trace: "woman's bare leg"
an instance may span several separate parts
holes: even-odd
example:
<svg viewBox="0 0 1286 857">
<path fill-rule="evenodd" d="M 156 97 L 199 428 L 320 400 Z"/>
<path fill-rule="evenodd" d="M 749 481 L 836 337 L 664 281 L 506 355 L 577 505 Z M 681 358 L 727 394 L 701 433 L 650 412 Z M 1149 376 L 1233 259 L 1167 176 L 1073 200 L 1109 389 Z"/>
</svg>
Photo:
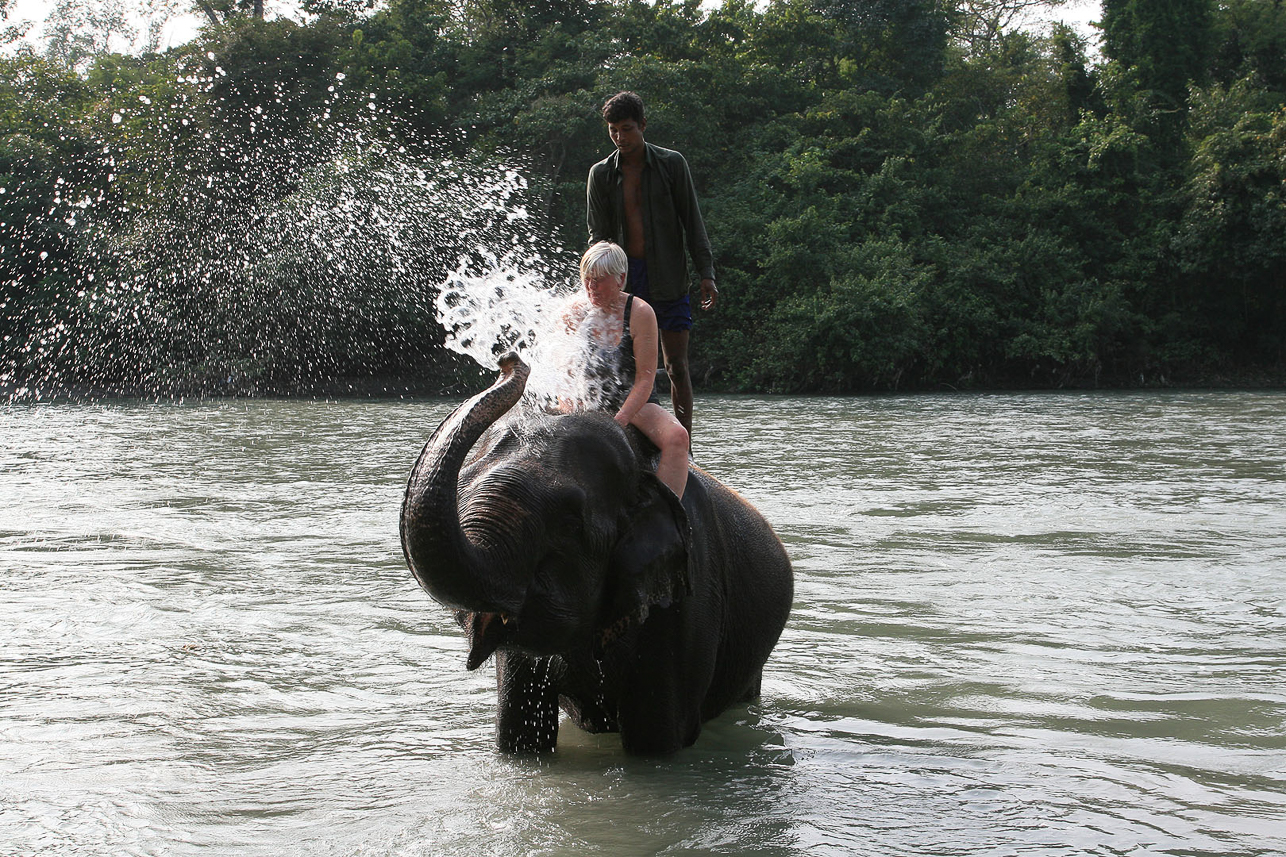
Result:
<svg viewBox="0 0 1286 857">
<path fill-rule="evenodd" d="M 688 459 L 689 437 L 688 432 L 671 413 L 655 403 L 648 402 L 638 411 L 631 422 L 643 432 L 661 451 L 656 474 L 658 479 L 682 499 L 688 475 Z"/>
</svg>

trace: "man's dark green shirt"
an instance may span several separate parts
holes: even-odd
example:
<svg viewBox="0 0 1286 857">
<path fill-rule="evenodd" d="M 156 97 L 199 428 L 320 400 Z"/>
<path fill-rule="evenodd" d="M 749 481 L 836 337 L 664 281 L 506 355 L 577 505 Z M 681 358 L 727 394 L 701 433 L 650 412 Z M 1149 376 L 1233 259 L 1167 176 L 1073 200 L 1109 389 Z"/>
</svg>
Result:
<svg viewBox="0 0 1286 857">
<path fill-rule="evenodd" d="M 645 164 L 642 175 L 643 225 L 650 294 L 655 301 L 675 301 L 687 293 L 690 284 L 685 256 L 690 256 L 700 279 L 714 279 L 713 255 L 699 207 L 689 168 L 683 156 L 678 152 L 645 143 Z M 590 244 L 606 239 L 625 247 L 625 228 L 623 178 L 619 165 L 619 152 L 615 152 L 590 168 L 587 184 L 587 220 Z"/>
</svg>

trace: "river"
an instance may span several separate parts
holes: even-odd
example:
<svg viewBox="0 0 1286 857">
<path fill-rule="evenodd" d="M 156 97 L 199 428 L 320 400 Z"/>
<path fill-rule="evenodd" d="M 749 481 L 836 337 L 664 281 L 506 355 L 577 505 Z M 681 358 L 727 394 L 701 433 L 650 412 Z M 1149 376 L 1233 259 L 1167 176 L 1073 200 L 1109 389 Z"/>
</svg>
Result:
<svg viewBox="0 0 1286 857">
<path fill-rule="evenodd" d="M 694 436 L 698 462 L 761 508 L 788 547 L 798 578 L 794 612 L 765 673 L 763 699 L 710 722 L 695 746 L 666 760 L 625 758 L 615 736 L 589 736 L 564 722 L 557 754 L 540 760 L 505 758 L 492 749 L 494 670 L 466 672 L 463 634 L 414 584 L 401 558 L 396 521 L 406 473 L 449 404 L 433 401 L 248 401 L 8 406 L 0 416 L 0 850 L 15 855 L 1045 855 L 1265 855 L 1286 853 L 1286 394 L 1274 392 L 1147 392 L 892 396 L 863 398 L 700 397 Z"/>
</svg>

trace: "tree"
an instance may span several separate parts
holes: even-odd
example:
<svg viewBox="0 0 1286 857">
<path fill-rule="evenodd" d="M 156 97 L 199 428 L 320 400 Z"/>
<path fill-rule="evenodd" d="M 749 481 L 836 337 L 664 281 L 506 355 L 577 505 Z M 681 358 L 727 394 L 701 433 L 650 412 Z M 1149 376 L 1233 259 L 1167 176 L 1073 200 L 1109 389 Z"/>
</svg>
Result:
<svg viewBox="0 0 1286 857">
<path fill-rule="evenodd" d="M 1212 79 L 1225 85 L 1253 75 L 1264 88 L 1286 97 L 1286 4 L 1272 0 L 1227 0 L 1220 5 L 1214 21 L 1214 43 L 1212 69 Z"/>
<path fill-rule="evenodd" d="M 57 62 L 25 50 L 0 59 L 0 286 L 0 376 L 50 353 L 91 383 L 153 370 L 156 389 L 176 389 L 188 377 L 289 386 L 297 378 L 422 364 L 437 340 L 422 300 L 462 251 L 498 240 L 493 224 L 461 225 L 496 162 L 522 187 L 522 223 L 541 259 L 566 259 L 583 241 L 584 172 L 608 150 L 597 108 L 616 89 L 636 89 L 649 105 L 649 141 L 681 148 L 694 170 L 729 304 L 701 321 L 692 363 L 707 384 L 751 389 L 843 391 L 969 384 L 1065 384 L 1282 364 L 1286 309 L 1281 283 L 1286 225 L 1286 6 L 1277 0 L 1109 0 L 1105 19 L 1111 62 L 1091 63 L 1085 41 L 1064 28 L 1042 38 L 1012 25 L 1036 0 L 725 0 L 719 9 L 699 0 L 273 0 L 58 0 Z M 124 43 L 121 17 L 137 30 L 129 50 L 149 42 L 133 9 L 155 16 L 198 11 L 210 25 L 191 44 L 156 55 L 101 54 Z M 433 169 L 471 161 L 487 166 L 452 178 Z M 287 4 L 313 15 L 304 24 L 272 14 Z M 513 214 L 508 195 L 483 209 Z"/>
<path fill-rule="evenodd" d="M 193 0 L 193 4 L 197 10 L 204 14 L 211 23 L 217 26 L 240 14 L 248 14 L 253 18 L 262 20 L 264 16 L 264 0 Z"/>
<path fill-rule="evenodd" d="M 65 321 L 76 305 L 76 290 L 70 271 L 85 221 L 78 204 L 97 195 L 102 183 L 91 153 L 95 146 L 86 116 L 94 97 L 85 82 L 67 68 L 26 52 L 13 57 L 0 57 L 0 386 L 21 374 L 26 366 L 59 352 L 67 343 Z"/>
<path fill-rule="evenodd" d="M 97 56 L 113 51 L 146 54 L 157 50 L 164 25 L 188 7 L 189 0 L 59 0 L 45 17 L 45 55 L 67 67 L 83 71 Z M 5 31 L 4 41 L 12 41 L 22 37 L 26 28 L 12 27 Z"/>
<path fill-rule="evenodd" d="M 133 42 L 137 37 L 137 29 L 130 23 L 131 12 L 121 0 L 103 0 L 93 5 L 87 5 L 77 0 L 59 0 L 46 21 L 46 56 L 68 68 L 83 68 L 94 56 L 108 52 L 117 41 Z"/>
<path fill-rule="evenodd" d="M 364 15 L 373 12 L 382 0 L 300 0 L 300 6 L 303 11 L 311 15 L 328 15 L 344 19 L 356 20 Z"/>
<path fill-rule="evenodd" d="M 971 55 L 981 55 L 996 48 L 1000 39 L 1006 34 L 1014 32 L 1017 25 L 1040 10 L 1052 10 L 1066 5 L 1067 0 L 961 0 L 956 9 L 953 24 L 953 36 L 965 45 Z"/>
<path fill-rule="evenodd" d="M 1211 0 L 1103 0 L 1102 25 L 1105 54 L 1136 75 L 1138 89 L 1153 95 L 1162 110 L 1180 115 L 1185 108 L 1189 83 L 1204 84 L 1211 41 Z"/>
<path fill-rule="evenodd" d="M 802 87 L 838 85 L 838 39 L 833 24 L 807 0 L 772 0 L 754 24 L 745 52 L 748 60 L 756 64 L 780 69 Z"/>
<path fill-rule="evenodd" d="M 7 46 L 25 37 L 32 23 L 24 21 L 7 26 L 0 30 L 0 46 Z M 0 0 L 0 22 L 9 20 L 10 8 L 13 0 Z"/>
<path fill-rule="evenodd" d="M 1185 329 L 1238 362 L 1276 363 L 1286 358 L 1286 246 L 1281 239 L 1286 233 L 1286 108 L 1245 79 L 1227 87 L 1219 85 L 1194 91 L 1191 138 L 1194 154 L 1180 195 L 1185 207 L 1173 243 L 1183 276 L 1180 285 L 1189 310 L 1184 315 Z"/>
<path fill-rule="evenodd" d="M 942 71 L 948 32 L 948 10 L 942 0 L 811 0 L 818 12 L 837 26 L 838 48 L 848 83 L 887 92 L 902 91 L 918 95 L 938 78 Z"/>
</svg>

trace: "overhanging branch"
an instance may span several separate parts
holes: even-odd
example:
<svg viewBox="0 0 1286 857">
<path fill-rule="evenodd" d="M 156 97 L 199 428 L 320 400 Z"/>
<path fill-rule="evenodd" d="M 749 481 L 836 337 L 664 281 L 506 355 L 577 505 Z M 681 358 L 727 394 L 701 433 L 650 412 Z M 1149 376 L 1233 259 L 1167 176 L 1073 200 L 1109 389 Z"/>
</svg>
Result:
<svg viewBox="0 0 1286 857">
<path fill-rule="evenodd" d="M 216 11 L 207 0 L 195 0 L 196 6 L 205 14 L 212 24 L 217 25 L 222 23 Z"/>
</svg>

